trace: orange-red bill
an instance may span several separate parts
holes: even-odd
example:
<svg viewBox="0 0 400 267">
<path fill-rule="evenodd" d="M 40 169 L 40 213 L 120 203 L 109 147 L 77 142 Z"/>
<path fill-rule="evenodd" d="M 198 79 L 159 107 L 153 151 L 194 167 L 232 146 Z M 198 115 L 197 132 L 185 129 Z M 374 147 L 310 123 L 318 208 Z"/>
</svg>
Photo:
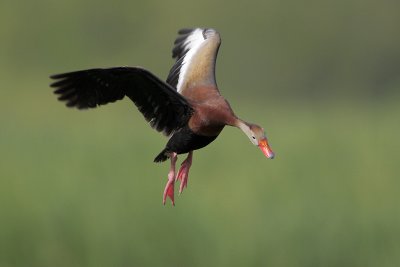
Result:
<svg viewBox="0 0 400 267">
<path fill-rule="evenodd" d="M 275 155 L 271 148 L 270 147 L 266 139 L 262 139 L 264 140 L 260 140 L 258 147 L 259 145 L 259 147 L 267 158 L 272 159 L 276 156 Z"/>
</svg>

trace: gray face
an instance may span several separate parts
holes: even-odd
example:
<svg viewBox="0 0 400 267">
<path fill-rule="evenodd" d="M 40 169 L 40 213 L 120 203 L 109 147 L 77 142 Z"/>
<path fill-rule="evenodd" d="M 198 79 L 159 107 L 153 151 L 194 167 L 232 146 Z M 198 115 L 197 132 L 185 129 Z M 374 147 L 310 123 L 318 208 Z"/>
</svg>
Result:
<svg viewBox="0 0 400 267">
<path fill-rule="evenodd" d="M 266 157 L 270 159 L 272 159 L 276 156 L 272 150 L 269 145 L 263 128 L 257 125 L 252 124 L 250 127 L 251 136 L 250 138 L 253 144 L 258 146 Z"/>
<path fill-rule="evenodd" d="M 249 136 L 249 137 L 251 141 L 254 145 L 259 145 L 259 142 L 262 140 L 266 139 L 265 133 L 263 128 L 255 124 L 251 124 L 250 127 L 251 136 Z"/>
</svg>

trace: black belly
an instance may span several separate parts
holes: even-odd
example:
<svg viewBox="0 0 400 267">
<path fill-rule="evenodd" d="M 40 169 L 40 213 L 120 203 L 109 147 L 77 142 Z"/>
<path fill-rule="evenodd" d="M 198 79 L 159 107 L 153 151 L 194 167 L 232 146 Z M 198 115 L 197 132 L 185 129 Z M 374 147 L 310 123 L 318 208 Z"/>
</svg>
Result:
<svg viewBox="0 0 400 267">
<path fill-rule="evenodd" d="M 169 140 L 166 146 L 166 149 L 171 152 L 174 152 L 178 154 L 182 154 L 205 147 L 206 146 L 217 138 L 218 135 L 214 136 L 205 136 L 199 135 L 195 133 L 187 127 L 185 127 L 179 131 L 173 134 L 173 135 Z"/>
<path fill-rule="evenodd" d="M 170 156 L 173 151 L 178 154 L 182 154 L 205 147 L 206 146 L 217 138 L 218 134 L 214 136 L 205 136 L 196 134 L 191 130 L 187 126 L 177 132 L 175 132 L 166 145 L 165 149 L 153 160 L 156 162 L 161 162 L 167 160 Z"/>
</svg>

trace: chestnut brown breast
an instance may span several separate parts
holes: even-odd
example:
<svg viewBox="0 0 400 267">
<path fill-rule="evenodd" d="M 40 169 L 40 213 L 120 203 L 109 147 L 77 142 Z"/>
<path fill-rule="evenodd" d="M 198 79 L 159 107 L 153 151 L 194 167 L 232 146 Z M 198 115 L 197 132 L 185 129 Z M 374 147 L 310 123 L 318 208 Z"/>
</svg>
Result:
<svg viewBox="0 0 400 267">
<path fill-rule="evenodd" d="M 224 97 L 221 96 L 217 90 L 211 90 L 207 87 L 198 88 L 185 90 L 184 95 L 194 109 L 194 113 L 190 119 L 188 124 L 190 129 L 197 134 L 207 136 L 217 136 L 221 132 L 225 125 L 229 125 L 236 118 L 229 104 Z"/>
</svg>

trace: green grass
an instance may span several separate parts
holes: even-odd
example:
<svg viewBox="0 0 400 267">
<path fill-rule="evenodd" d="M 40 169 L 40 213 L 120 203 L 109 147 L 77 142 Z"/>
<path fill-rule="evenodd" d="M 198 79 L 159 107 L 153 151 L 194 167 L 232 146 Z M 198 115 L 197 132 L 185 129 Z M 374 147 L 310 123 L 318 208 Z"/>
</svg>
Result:
<svg viewBox="0 0 400 267">
<path fill-rule="evenodd" d="M 0 266 L 268 266 L 398 266 L 400 262 L 399 165 L 397 140 L 400 130 L 397 120 L 400 109 L 396 102 L 379 105 L 354 104 L 337 102 L 319 106 L 283 105 L 268 106 L 244 104 L 236 108 L 238 113 L 266 127 L 273 148 L 278 156 L 273 160 L 266 160 L 238 129 L 226 128 L 218 139 L 207 148 L 195 153 L 188 188 L 176 201 L 176 207 L 162 206 L 161 200 L 169 164 L 153 164 L 152 160 L 166 142 L 162 136 L 150 129 L 128 100 L 85 113 L 65 108 L 43 91 L 43 103 L 31 102 L 31 93 L 20 99 L 21 110 L 5 105 L 2 113 L 0 185 Z M 21 95 L 10 96 L 10 103 L 14 102 Z"/>
</svg>

